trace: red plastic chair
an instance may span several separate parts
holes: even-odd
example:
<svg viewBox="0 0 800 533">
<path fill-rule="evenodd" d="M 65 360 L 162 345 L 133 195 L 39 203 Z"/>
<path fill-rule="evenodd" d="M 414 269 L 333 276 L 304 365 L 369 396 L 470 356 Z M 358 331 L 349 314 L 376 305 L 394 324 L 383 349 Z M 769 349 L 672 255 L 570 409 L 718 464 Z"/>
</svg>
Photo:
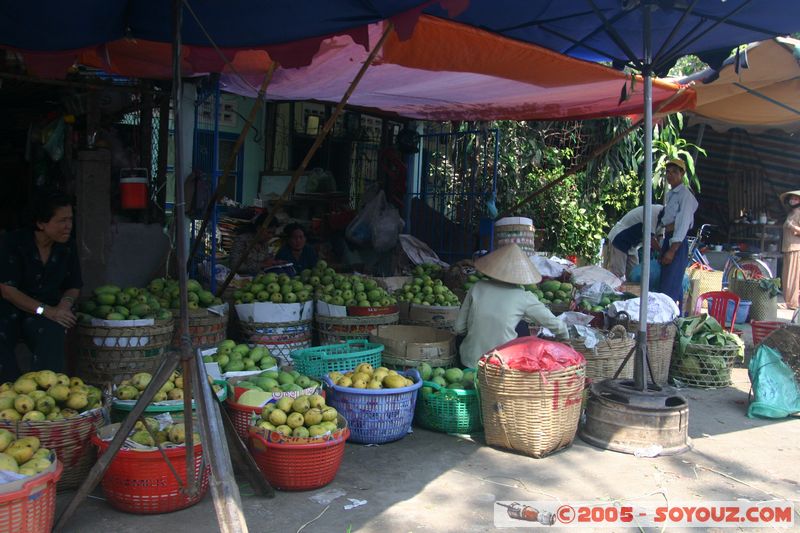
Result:
<svg viewBox="0 0 800 533">
<path fill-rule="evenodd" d="M 696 301 L 694 315 L 700 315 L 703 301 L 710 300 L 709 306 L 707 311 L 709 315 L 717 320 L 724 329 L 728 329 L 726 322 L 728 305 L 730 301 L 734 301 L 734 307 L 729 332 L 735 333 L 734 328 L 740 300 L 739 296 L 729 291 L 712 291 L 701 294 Z"/>
</svg>

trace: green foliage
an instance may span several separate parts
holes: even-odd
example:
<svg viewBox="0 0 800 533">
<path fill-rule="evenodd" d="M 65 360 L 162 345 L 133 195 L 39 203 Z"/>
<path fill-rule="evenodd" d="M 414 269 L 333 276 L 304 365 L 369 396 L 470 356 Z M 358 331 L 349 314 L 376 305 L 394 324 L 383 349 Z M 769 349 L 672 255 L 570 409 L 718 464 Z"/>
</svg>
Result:
<svg viewBox="0 0 800 533">
<path fill-rule="evenodd" d="M 684 177 L 685 183 L 693 188 L 696 192 L 700 192 L 700 182 L 695 170 L 693 151 L 699 154 L 706 155 L 705 150 L 681 137 L 680 133 L 683 128 L 683 117 L 681 113 L 677 113 L 665 118 L 661 126 L 654 127 L 653 142 L 653 158 L 654 162 L 653 181 L 653 190 L 657 199 L 663 198 L 666 191 L 666 183 L 664 177 L 667 163 L 673 159 L 682 159 L 686 164 L 686 173 Z"/>
</svg>

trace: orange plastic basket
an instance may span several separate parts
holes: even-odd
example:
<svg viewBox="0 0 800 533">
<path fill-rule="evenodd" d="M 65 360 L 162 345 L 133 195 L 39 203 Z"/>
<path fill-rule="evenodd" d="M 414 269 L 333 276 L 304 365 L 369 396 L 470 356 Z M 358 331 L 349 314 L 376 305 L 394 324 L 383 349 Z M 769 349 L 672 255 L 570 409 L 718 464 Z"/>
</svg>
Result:
<svg viewBox="0 0 800 533">
<path fill-rule="evenodd" d="M 119 450 L 109 466 L 101 482 L 101 486 L 108 503 L 118 510 L 138 514 L 157 514 L 175 511 L 194 505 L 202 499 L 208 489 L 210 466 L 206 465 L 201 474 L 202 456 L 202 446 L 199 442 L 195 446 L 195 474 L 199 479 L 200 488 L 195 496 L 190 498 L 183 493 L 181 489 L 186 484 L 186 448 L 165 448 L 164 452 L 180 478 L 178 482 L 159 451 Z M 111 443 L 104 441 L 94 434 L 92 440 L 101 455 Z"/>
<path fill-rule="evenodd" d="M 249 434 L 249 447 L 254 459 L 268 482 L 276 489 L 287 491 L 299 491 L 315 489 L 326 485 L 334 479 L 339 468 L 344 454 L 345 442 L 351 433 L 346 427 L 336 439 L 310 444 L 290 444 L 268 441 L 260 434 L 253 432 Z"/>
<path fill-rule="evenodd" d="M 21 489 L 4 494 L 0 494 L 0 531 L 19 533 L 48 533 L 52 530 L 56 506 L 56 486 L 63 470 L 63 466 L 59 460 L 53 472 L 35 476 L 24 483 Z"/>
<path fill-rule="evenodd" d="M 753 341 L 753 346 L 758 346 L 764 339 L 767 336 L 774 331 L 787 326 L 787 323 L 778 321 L 763 321 L 751 320 L 751 324 Z"/>
</svg>

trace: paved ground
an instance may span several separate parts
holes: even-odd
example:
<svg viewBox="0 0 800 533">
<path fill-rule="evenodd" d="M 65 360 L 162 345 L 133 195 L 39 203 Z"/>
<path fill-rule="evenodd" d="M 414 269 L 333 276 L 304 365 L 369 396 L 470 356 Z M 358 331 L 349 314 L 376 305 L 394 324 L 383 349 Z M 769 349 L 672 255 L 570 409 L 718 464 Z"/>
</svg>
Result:
<svg viewBox="0 0 800 533">
<path fill-rule="evenodd" d="M 745 417 L 749 384 L 745 368 L 734 369 L 735 387 L 717 390 L 684 390 L 690 402 L 690 432 L 694 449 L 682 455 L 649 459 L 600 450 L 577 440 L 571 447 L 552 456 L 537 460 L 485 446 L 480 435 L 473 440 L 416 429 L 413 434 L 396 443 L 375 447 L 348 444 L 340 472 L 333 483 L 320 491 L 280 493 L 272 500 L 256 498 L 242 485 L 244 511 L 251 532 L 293 532 L 325 510 L 321 518 L 304 528 L 304 532 L 388 532 L 403 531 L 481 532 L 493 530 L 493 501 L 498 500 L 619 500 L 627 502 L 656 501 L 663 502 L 778 498 L 800 501 L 800 421 L 796 419 L 776 421 L 752 420 Z M 151 530 L 200 533 L 218 531 L 210 495 L 193 508 L 167 515 L 139 516 L 117 512 L 105 504 L 99 491 L 84 503 L 66 530 L 72 532 L 98 532 L 137 533 Z M 334 488 L 346 493 L 327 506 L 310 500 L 311 495 Z M 349 497 L 368 502 L 350 511 L 342 508 Z M 59 510 L 65 505 L 71 493 L 59 496 Z"/>
<path fill-rule="evenodd" d="M 538 460 L 486 446 L 480 434 L 468 439 L 417 429 L 401 441 L 377 447 L 348 444 L 342 466 L 334 482 L 321 490 L 296 493 L 279 492 L 274 499 L 257 499 L 246 484 L 240 485 L 245 515 L 251 532 L 294 532 L 323 512 L 322 516 L 302 530 L 308 533 L 359 531 L 380 533 L 422 531 L 451 532 L 492 532 L 494 500 L 603 500 L 629 502 L 674 502 L 747 499 L 754 500 L 783 499 L 796 501 L 796 519 L 800 531 L 800 420 L 752 420 L 745 417 L 749 382 L 745 368 L 734 369 L 734 387 L 716 390 L 684 389 L 690 405 L 690 433 L 693 449 L 674 457 L 641 458 L 597 449 L 577 439 L 572 446 L 552 456 Z M 209 495 L 193 508 L 165 515 L 141 516 L 117 512 L 104 501 L 100 489 L 78 509 L 66 532 L 95 532 L 138 533 L 151 530 L 200 533 L 218 531 L 212 501 Z M 330 489 L 345 493 L 326 506 L 309 498 Z M 348 498 L 367 501 L 365 505 L 345 511 Z M 73 492 L 58 495 L 59 512 L 67 504 Z M 752 345 L 749 324 L 744 324 L 745 342 Z M 779 309 L 779 319 L 789 320 L 793 312 Z"/>
</svg>

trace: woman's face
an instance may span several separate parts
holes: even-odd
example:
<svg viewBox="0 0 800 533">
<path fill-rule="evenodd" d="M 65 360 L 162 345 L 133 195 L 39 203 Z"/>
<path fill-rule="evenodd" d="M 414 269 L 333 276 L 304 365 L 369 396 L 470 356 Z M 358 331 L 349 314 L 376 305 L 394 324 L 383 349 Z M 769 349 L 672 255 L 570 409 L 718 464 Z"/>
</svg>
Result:
<svg viewBox="0 0 800 533">
<path fill-rule="evenodd" d="M 788 205 L 792 207 L 796 207 L 800 205 L 800 196 L 794 195 L 789 195 L 788 199 L 787 200 Z"/>
<path fill-rule="evenodd" d="M 304 247 L 306 243 L 306 238 L 303 230 L 299 229 L 295 229 L 290 236 L 288 242 L 290 248 L 294 251 L 301 251 Z"/>
</svg>

